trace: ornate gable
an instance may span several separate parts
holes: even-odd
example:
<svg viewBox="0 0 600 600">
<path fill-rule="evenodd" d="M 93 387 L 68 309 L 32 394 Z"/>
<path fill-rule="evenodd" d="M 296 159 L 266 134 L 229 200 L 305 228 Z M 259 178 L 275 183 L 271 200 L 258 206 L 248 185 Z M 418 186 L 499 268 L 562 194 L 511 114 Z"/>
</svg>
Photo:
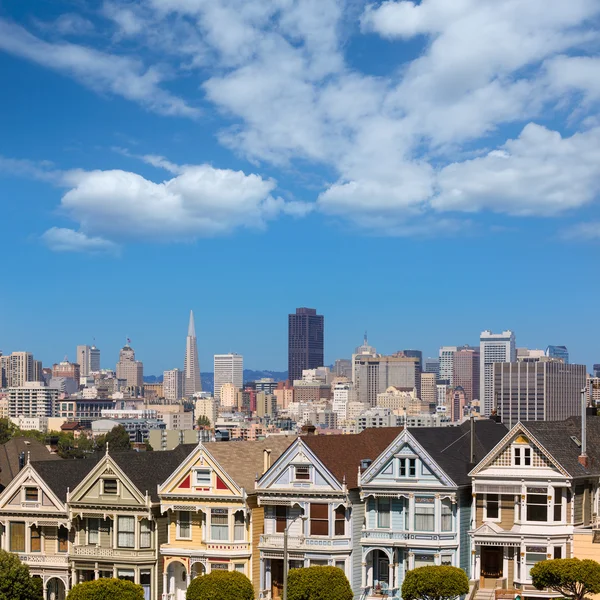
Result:
<svg viewBox="0 0 600 600">
<path fill-rule="evenodd" d="M 0 510 L 7 510 L 33 514 L 61 512 L 66 512 L 66 508 L 31 465 L 27 464 L 17 475 L 0 495 Z"/>
</svg>

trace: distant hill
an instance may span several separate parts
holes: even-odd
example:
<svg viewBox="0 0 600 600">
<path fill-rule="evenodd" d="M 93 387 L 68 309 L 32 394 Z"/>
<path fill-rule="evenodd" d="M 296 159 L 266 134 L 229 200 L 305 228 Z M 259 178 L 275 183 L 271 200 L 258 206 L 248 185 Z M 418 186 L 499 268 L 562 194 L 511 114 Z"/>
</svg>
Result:
<svg viewBox="0 0 600 600">
<path fill-rule="evenodd" d="M 277 381 L 285 381 L 287 378 L 287 371 L 254 370 L 244 369 L 244 383 L 247 382 L 263 378 L 271 378 Z M 202 389 L 213 391 L 214 381 L 214 372 L 201 372 L 201 379 Z M 159 383 L 163 381 L 163 376 L 148 375 L 150 376 L 144 376 L 144 383 Z"/>
</svg>

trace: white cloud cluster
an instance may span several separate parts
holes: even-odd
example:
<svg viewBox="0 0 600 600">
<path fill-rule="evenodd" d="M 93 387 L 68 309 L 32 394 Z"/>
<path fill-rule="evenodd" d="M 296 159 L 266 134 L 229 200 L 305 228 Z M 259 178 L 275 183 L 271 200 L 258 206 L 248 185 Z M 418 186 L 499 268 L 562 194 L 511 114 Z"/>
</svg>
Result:
<svg viewBox="0 0 600 600">
<path fill-rule="evenodd" d="M 61 228 L 53 227 L 45 232 L 42 236 L 43 242 L 52 250 L 58 252 L 85 252 L 93 254 L 114 254 L 118 253 L 118 245 L 100 237 L 91 237 L 80 231 L 76 231 L 66 228 Z"/>
</svg>

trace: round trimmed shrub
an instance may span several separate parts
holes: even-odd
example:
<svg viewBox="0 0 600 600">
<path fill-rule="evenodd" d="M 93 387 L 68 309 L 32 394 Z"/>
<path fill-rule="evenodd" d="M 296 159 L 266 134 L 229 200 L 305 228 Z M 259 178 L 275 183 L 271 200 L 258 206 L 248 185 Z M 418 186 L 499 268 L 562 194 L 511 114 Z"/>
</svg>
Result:
<svg viewBox="0 0 600 600">
<path fill-rule="evenodd" d="M 465 571 L 457 567 L 442 565 L 436 566 L 426 566 L 413 569 L 407 572 L 403 581 L 401 593 L 404 600 L 449 600 L 468 593 L 469 589 L 469 581 Z"/>
<path fill-rule="evenodd" d="M 209 574 L 198 576 L 192 580 L 187 590 L 186 596 L 186 600 L 254 600 L 254 589 L 250 580 L 244 574 L 234 571 L 215 571 Z"/>
<path fill-rule="evenodd" d="M 40 577 L 31 577 L 28 566 L 22 563 L 16 554 L 0 550 L 0 600 L 42 600 L 43 593 L 42 588 L 42 583 Z"/>
<path fill-rule="evenodd" d="M 114 600 L 118 598 L 120 600 L 144 600 L 144 593 L 142 587 L 129 581 L 113 578 L 101 578 L 96 580 L 82 583 L 75 585 L 68 594 L 67 600 Z"/>
<path fill-rule="evenodd" d="M 290 570 L 288 576 L 288 600 L 353 600 L 353 593 L 350 584 L 344 573 L 340 568 L 331 566 L 313 566 L 313 567 L 294 569 Z"/>
</svg>

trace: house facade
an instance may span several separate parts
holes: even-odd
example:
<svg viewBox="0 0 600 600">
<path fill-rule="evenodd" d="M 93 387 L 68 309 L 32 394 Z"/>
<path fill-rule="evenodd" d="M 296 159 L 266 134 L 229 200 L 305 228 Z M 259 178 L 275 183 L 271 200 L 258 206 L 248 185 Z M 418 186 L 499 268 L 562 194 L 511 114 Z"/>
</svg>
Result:
<svg viewBox="0 0 600 600">
<path fill-rule="evenodd" d="M 405 573 L 414 568 L 433 565 L 448 565 L 463 568 L 469 576 L 470 566 L 468 531 L 471 517 L 471 497 L 468 473 L 471 462 L 483 456 L 506 432 L 505 428 L 490 420 L 473 422 L 473 450 L 470 444 L 471 437 L 470 422 L 458 427 L 436 428 L 410 428 L 403 430 L 389 446 L 359 477 L 360 494 L 365 503 L 365 517 L 360 537 L 361 569 L 361 588 L 364 598 L 400 598 L 401 588 Z"/>
<path fill-rule="evenodd" d="M 577 555 L 573 545 L 575 531 L 593 528 L 593 516 L 598 510 L 598 493 L 600 422 L 598 417 L 587 418 L 587 450 L 582 444 L 582 427 L 580 418 L 571 418 L 561 422 L 519 422 L 476 468 L 472 469 L 473 493 L 472 524 L 470 534 L 472 542 L 471 569 L 474 577 L 480 581 L 480 588 L 508 588 L 530 597 L 557 597 L 557 593 L 547 590 L 536 590 L 531 583 L 530 570 L 539 561 L 555 558 L 569 558 Z M 583 547 L 586 538 L 580 538 Z"/>
</svg>

